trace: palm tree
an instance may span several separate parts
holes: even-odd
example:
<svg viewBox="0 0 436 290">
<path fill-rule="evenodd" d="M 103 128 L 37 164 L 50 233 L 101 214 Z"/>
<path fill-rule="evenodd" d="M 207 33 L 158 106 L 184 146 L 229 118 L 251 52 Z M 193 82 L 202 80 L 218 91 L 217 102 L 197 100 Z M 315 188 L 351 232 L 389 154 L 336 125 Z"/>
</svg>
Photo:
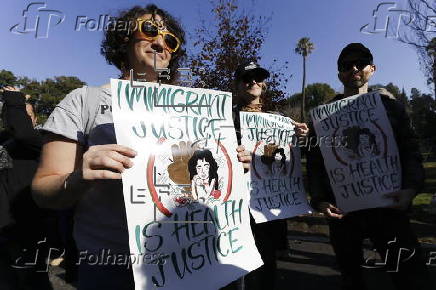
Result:
<svg viewBox="0 0 436 290">
<path fill-rule="evenodd" d="M 301 122 L 304 122 L 305 110 L 305 101 L 306 95 L 305 97 L 306 76 L 306 59 L 309 54 L 311 54 L 315 47 L 308 37 L 304 37 L 299 40 L 295 49 L 295 53 L 299 54 L 303 56 L 303 75 L 302 90 L 301 111 Z"/>
</svg>

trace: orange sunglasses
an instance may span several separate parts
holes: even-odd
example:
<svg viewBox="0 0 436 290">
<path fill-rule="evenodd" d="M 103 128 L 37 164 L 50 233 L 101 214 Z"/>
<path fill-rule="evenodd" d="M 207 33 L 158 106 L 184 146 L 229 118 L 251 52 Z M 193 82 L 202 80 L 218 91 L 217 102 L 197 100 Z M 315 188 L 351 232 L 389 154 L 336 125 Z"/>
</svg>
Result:
<svg viewBox="0 0 436 290">
<path fill-rule="evenodd" d="M 180 41 L 178 37 L 177 37 L 171 32 L 159 29 L 159 26 L 153 20 L 147 19 L 148 20 L 141 19 L 137 19 L 138 29 L 139 33 L 147 40 L 152 40 L 156 39 L 160 35 L 162 35 L 164 41 L 165 47 L 170 53 L 174 53 L 179 49 L 180 45 Z"/>
</svg>

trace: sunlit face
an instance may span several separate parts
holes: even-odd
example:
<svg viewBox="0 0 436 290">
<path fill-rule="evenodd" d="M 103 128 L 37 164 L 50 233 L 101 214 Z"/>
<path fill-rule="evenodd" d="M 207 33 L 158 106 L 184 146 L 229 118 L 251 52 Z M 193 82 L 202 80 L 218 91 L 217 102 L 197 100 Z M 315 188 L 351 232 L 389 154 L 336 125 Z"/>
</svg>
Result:
<svg viewBox="0 0 436 290">
<path fill-rule="evenodd" d="M 370 136 L 366 134 L 360 134 L 359 137 L 359 144 L 363 145 L 364 146 L 369 146 L 370 144 Z"/>
<path fill-rule="evenodd" d="M 162 35 L 158 35 L 158 37 L 153 40 L 148 40 L 141 38 L 141 34 L 139 31 L 135 31 L 133 35 L 134 37 L 128 49 L 128 57 L 130 68 L 135 70 L 142 71 L 146 70 L 153 71 L 154 67 L 154 62 L 156 58 L 156 68 L 167 68 L 171 59 L 171 54 L 165 47 L 163 37 Z M 160 15 L 154 15 L 154 19 L 160 28 L 165 31 L 167 30 L 164 24 Z M 145 14 L 138 18 L 145 20 L 153 19 L 153 14 Z"/>
<path fill-rule="evenodd" d="M 347 71 L 337 73 L 340 80 L 346 88 L 359 88 L 365 85 L 369 80 L 375 71 L 377 67 L 374 65 L 366 65 L 363 69 L 359 70 L 355 65 Z M 355 62 L 363 57 L 358 53 L 353 53 L 344 57 L 343 62 Z"/>
<path fill-rule="evenodd" d="M 209 174 L 210 164 L 204 159 L 199 159 L 197 162 L 196 168 L 197 174 L 200 178 L 204 180 L 209 179 Z"/>
<path fill-rule="evenodd" d="M 263 87 L 265 85 L 264 81 L 258 82 L 253 78 L 251 81 L 247 82 L 240 80 L 237 83 L 237 91 L 239 96 L 244 97 L 244 96 L 252 98 L 256 98 L 261 96 Z"/>
</svg>

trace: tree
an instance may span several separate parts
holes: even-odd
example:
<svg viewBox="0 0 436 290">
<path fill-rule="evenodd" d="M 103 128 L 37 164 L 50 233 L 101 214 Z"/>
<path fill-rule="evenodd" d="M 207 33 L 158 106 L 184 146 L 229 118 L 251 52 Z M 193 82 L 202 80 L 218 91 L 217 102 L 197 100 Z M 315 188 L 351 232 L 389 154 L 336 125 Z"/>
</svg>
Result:
<svg viewBox="0 0 436 290">
<path fill-rule="evenodd" d="M 257 16 L 251 11 L 245 11 L 240 8 L 237 0 L 211 0 L 213 19 L 202 20 L 200 25 L 195 31 L 194 39 L 193 43 L 194 49 L 191 50 L 187 60 L 187 64 L 192 70 L 193 75 L 196 77 L 192 86 L 212 88 L 226 91 L 235 92 L 232 83 L 234 73 L 239 64 L 247 60 L 259 62 L 260 58 L 259 53 L 265 38 L 270 17 Z M 267 68 L 271 71 L 271 76 L 268 80 L 268 93 L 271 101 L 276 101 L 284 97 L 285 87 L 289 77 L 285 77 L 282 72 L 287 66 L 287 61 L 284 66 L 277 68 L 276 60 L 272 65 Z M 272 106 L 272 103 L 264 104 L 267 108 Z"/>
<path fill-rule="evenodd" d="M 323 104 L 327 102 L 333 98 L 336 94 L 335 90 L 329 85 L 325 83 L 314 83 L 308 85 L 305 90 L 306 94 L 306 99 L 305 114 L 307 114 L 311 109 L 315 107 Z M 280 108 L 285 114 L 290 116 L 294 119 L 301 119 L 301 108 L 302 94 L 300 93 L 296 93 L 286 100 L 280 103 Z"/>
<path fill-rule="evenodd" d="M 17 77 L 10 71 L 5 70 L 1 70 L 0 73 L 0 88 L 4 87 L 5 86 L 16 86 L 17 84 Z"/>
<path fill-rule="evenodd" d="M 70 92 L 75 89 L 87 84 L 79 79 L 80 78 L 69 76 L 59 76 L 52 79 L 49 78 L 40 82 L 34 79 L 30 79 L 27 77 L 17 77 L 12 72 L 4 70 L 0 70 L 0 87 L 5 86 L 12 86 L 19 87 L 24 94 L 29 94 L 31 97 L 30 102 L 33 102 L 37 108 L 37 114 L 40 121 L 45 121 L 45 120 L 53 110 L 58 103 Z"/>
<path fill-rule="evenodd" d="M 23 83 L 23 87 L 22 91 L 23 93 L 31 95 L 33 99 L 37 106 L 37 109 L 40 119 L 45 120 L 55 107 L 68 93 L 77 88 L 81 87 L 87 83 L 82 81 L 76 77 L 64 76 L 59 76 L 52 79 L 49 78 L 43 81 L 39 82 L 32 80 L 28 80 Z"/>
<path fill-rule="evenodd" d="M 401 92 L 399 88 L 391 82 L 384 86 L 380 84 L 377 84 L 369 86 L 369 90 L 375 90 L 383 88 L 385 89 L 391 94 L 400 102 L 407 108 L 405 109 L 410 109 L 409 106 L 409 101 L 406 94 L 403 87 L 402 91 Z"/>
<path fill-rule="evenodd" d="M 399 87 L 390 82 L 385 87 L 385 89 L 389 92 L 400 102 L 407 108 L 409 107 L 409 102 L 404 90 L 400 91 Z"/>
<path fill-rule="evenodd" d="M 404 89 L 403 87 L 401 94 L 398 96 L 398 100 L 407 108 L 405 109 L 410 109 L 409 106 L 409 101 Z"/>
<path fill-rule="evenodd" d="M 421 96 L 421 92 L 416 88 L 412 88 L 411 91 L 411 98 L 412 100 Z"/>
<path fill-rule="evenodd" d="M 295 49 L 295 53 L 302 55 L 303 59 L 303 76 L 302 87 L 301 108 L 301 121 L 304 122 L 305 116 L 304 117 L 305 111 L 305 94 L 306 72 L 306 60 L 307 58 L 311 53 L 314 49 L 314 45 L 311 41 L 310 43 L 310 38 L 306 37 L 304 37 L 299 40 Z"/>
<path fill-rule="evenodd" d="M 433 84 L 433 94 L 436 101 L 436 39 L 434 36 L 434 28 L 431 27 L 436 25 L 435 24 L 434 16 L 436 15 L 436 2 L 431 0 L 408 0 L 408 9 L 412 20 L 407 25 L 409 29 L 406 32 L 401 34 L 398 39 L 403 42 L 412 45 L 416 50 L 419 60 L 421 69 L 427 79 L 427 84 L 429 85 Z"/>
<path fill-rule="evenodd" d="M 434 154 L 436 147 L 436 139 L 434 136 L 434 129 L 436 126 L 436 101 L 428 94 L 423 94 L 416 88 L 411 88 L 410 109 L 410 116 L 411 120 L 416 132 L 419 137 L 420 141 L 421 149 L 423 153 L 433 152 Z"/>
<path fill-rule="evenodd" d="M 436 125 L 436 102 L 429 94 L 425 94 L 419 95 L 415 94 L 410 102 L 411 106 L 411 112 L 410 116 L 413 124 L 420 139 L 434 139 L 434 129 Z"/>
<path fill-rule="evenodd" d="M 401 93 L 399 87 L 395 85 L 392 82 L 388 83 L 385 87 L 385 89 L 391 93 L 395 98 L 399 98 L 398 97 Z"/>
</svg>

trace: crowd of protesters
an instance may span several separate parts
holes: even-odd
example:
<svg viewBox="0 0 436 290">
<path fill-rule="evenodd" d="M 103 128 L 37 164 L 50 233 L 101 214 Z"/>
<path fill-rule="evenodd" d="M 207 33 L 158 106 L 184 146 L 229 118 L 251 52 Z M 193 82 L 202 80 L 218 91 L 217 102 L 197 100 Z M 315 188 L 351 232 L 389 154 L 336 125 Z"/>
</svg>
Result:
<svg viewBox="0 0 436 290">
<path fill-rule="evenodd" d="M 132 160 L 137 154 L 133 149 L 117 144 L 111 111 L 97 108 L 111 105 L 111 92 L 110 86 L 85 87 L 74 90 L 59 103 L 42 128 L 35 128 L 37 120 L 30 96 L 22 94 L 16 88 L 4 87 L 2 117 L 4 129 L 0 136 L 0 289 L 52 289 L 47 272 L 36 270 L 47 265 L 47 255 L 42 244 L 55 232 L 68 250 L 68 263 L 74 265 L 75 257 L 71 234 L 71 212 L 74 217 L 74 239 L 78 251 L 96 253 L 103 249 L 109 249 L 115 253 L 129 253 L 128 234 L 121 178 L 121 173 L 132 166 Z M 397 247 L 417 250 L 415 256 L 402 264 L 398 273 L 391 273 L 396 289 L 428 289 L 429 277 L 416 236 L 411 229 L 407 211 L 424 181 L 423 167 L 409 119 L 402 105 L 391 96 L 381 93 L 382 101 L 386 109 L 399 150 L 403 171 L 403 189 L 385 196 L 395 202 L 394 208 L 375 208 L 344 214 L 336 205 L 319 145 L 304 152 L 307 156 L 308 189 L 313 208 L 324 214 L 328 220 L 331 241 L 343 279 L 343 289 L 365 289 L 361 266 L 363 262 L 362 239 L 370 238 L 382 256 L 387 252 L 387 242 L 397 238 Z M 184 54 L 185 34 L 179 22 L 167 12 L 154 5 L 143 7 L 136 6 L 121 13 L 117 20 L 135 24 L 135 30 L 106 30 L 100 51 L 108 62 L 120 70 L 120 79 L 144 79 L 148 82 L 163 82 L 177 85 L 176 71 Z M 251 219 L 251 228 L 264 265 L 222 289 L 273 289 L 277 266 L 277 257 L 287 254 L 288 248 L 286 219 L 257 224 Z M 254 62 L 248 61 L 240 64 L 234 74 L 233 118 L 239 146 L 233 151 L 248 172 L 252 155 L 241 144 L 239 111 L 279 113 L 266 109 L 266 82 L 271 73 Z M 376 69 L 370 50 L 361 44 L 353 43 L 344 48 L 338 58 L 338 76 L 344 87 L 344 94 L 337 95 L 332 101 L 368 92 L 368 82 Z M 78 266 L 78 289 L 135 289 L 132 270 L 122 265 L 94 266 L 81 262 Z M 31 267 L 20 263 L 24 249 L 31 253 L 41 248 L 41 258 Z M 295 122 L 297 136 L 316 136 L 313 127 Z M 156 69 L 170 69 L 170 78 L 159 79 Z M 49 219 L 56 219 L 56 231 Z"/>
</svg>

